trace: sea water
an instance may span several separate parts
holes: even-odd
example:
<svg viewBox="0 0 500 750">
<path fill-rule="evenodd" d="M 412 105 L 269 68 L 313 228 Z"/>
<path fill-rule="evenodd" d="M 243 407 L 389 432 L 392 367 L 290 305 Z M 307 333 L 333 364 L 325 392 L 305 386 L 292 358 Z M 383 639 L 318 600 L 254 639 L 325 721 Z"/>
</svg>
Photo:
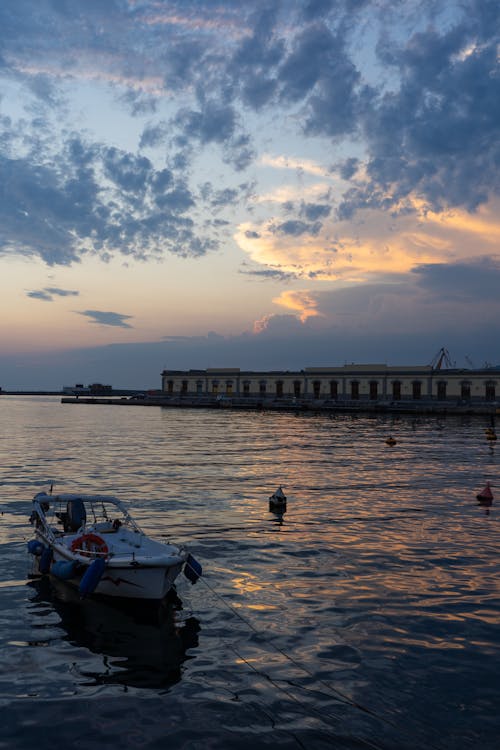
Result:
<svg viewBox="0 0 500 750">
<path fill-rule="evenodd" d="M 252 748 L 497 750 L 500 736 L 499 624 L 500 598 L 499 528 L 500 482 L 498 447 L 485 437 L 486 420 L 475 417 L 381 417 L 176 409 L 141 406 L 61 404 L 59 398 L 0 396 L 1 573 L 0 588 L 0 748 L 20 748 Z M 160 538 L 186 544 L 203 566 L 204 577 L 194 586 L 181 575 L 175 596 L 152 615 L 139 606 L 126 611 L 89 599 L 82 602 L 62 584 L 57 588 L 29 578 L 30 501 L 37 491 L 48 490 L 53 481 L 55 491 L 117 494 L 125 501 L 144 530 Z M 287 497 L 287 510 L 281 517 L 269 512 L 269 496 L 281 485 Z M 497 498 L 490 507 L 479 505 L 475 497 L 489 479 Z M 389 435 L 397 439 L 394 446 L 385 445 Z"/>
</svg>

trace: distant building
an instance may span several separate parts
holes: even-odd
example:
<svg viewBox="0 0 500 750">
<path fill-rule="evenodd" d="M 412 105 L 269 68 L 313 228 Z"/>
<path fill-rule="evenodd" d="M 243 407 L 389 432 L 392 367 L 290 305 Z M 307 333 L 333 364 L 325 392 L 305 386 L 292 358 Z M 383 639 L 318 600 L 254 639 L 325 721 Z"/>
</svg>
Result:
<svg viewBox="0 0 500 750">
<path fill-rule="evenodd" d="M 266 399 L 294 399 L 347 402 L 351 401 L 398 402 L 421 400 L 460 403 L 474 403 L 495 402 L 500 391 L 500 370 L 495 368 L 473 369 L 437 369 L 431 366 L 391 367 L 383 364 L 351 365 L 336 367 L 312 367 L 297 371 L 243 371 L 238 368 L 228 368 L 184 371 L 176 370 L 163 370 L 162 375 L 162 394 L 177 397 L 205 397 Z"/>
<path fill-rule="evenodd" d="M 88 386 L 91 395 L 107 395 L 111 394 L 113 389 L 111 385 L 106 385 L 98 383 L 93 383 Z"/>
<path fill-rule="evenodd" d="M 87 386 L 80 384 L 76 384 L 73 386 L 63 386 L 63 393 L 69 395 L 107 395 L 111 394 L 113 389 L 111 385 L 105 385 L 98 383 L 94 383 Z"/>
</svg>

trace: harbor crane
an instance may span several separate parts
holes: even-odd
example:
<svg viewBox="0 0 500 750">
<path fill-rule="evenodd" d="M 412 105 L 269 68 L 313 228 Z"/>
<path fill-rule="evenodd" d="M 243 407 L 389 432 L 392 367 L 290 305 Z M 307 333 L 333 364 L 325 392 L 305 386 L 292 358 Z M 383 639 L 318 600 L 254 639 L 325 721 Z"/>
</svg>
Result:
<svg viewBox="0 0 500 750">
<path fill-rule="evenodd" d="M 453 364 L 451 358 L 447 349 L 442 346 L 430 363 L 431 367 L 435 370 L 441 370 L 443 367 L 443 365 L 448 368 L 452 368 Z"/>
</svg>

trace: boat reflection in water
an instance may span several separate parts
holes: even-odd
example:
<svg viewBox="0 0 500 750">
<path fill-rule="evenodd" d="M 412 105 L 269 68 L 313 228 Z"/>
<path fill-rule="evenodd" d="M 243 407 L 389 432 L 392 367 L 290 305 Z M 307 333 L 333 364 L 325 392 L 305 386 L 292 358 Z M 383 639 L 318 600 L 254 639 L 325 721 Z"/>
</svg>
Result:
<svg viewBox="0 0 500 750">
<path fill-rule="evenodd" d="M 32 599 L 34 605 L 41 608 L 40 615 L 50 617 L 54 609 L 60 618 L 58 625 L 66 632 L 61 639 L 78 648 L 84 648 L 95 654 L 103 654 L 103 670 L 86 669 L 83 664 L 79 665 L 79 674 L 90 679 L 87 685 L 113 684 L 138 688 L 166 689 L 181 680 L 183 662 L 192 657 L 186 654 L 187 650 L 198 646 L 199 623 L 195 617 L 182 618 L 182 603 L 173 590 L 160 604 L 152 608 L 127 602 L 119 603 L 89 599 L 80 600 L 76 591 L 62 582 L 42 578 L 28 583 L 35 593 Z M 53 608 L 47 612 L 47 603 Z"/>
</svg>

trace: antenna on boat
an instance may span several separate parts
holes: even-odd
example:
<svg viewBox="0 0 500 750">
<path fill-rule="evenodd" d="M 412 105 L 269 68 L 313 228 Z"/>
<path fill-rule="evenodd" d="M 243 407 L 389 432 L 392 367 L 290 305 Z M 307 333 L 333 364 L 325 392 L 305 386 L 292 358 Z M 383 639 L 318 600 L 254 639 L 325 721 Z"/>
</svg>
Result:
<svg viewBox="0 0 500 750">
<path fill-rule="evenodd" d="M 54 484 L 54 482 L 51 482 L 50 487 L 49 494 L 52 495 L 53 488 Z"/>
</svg>

